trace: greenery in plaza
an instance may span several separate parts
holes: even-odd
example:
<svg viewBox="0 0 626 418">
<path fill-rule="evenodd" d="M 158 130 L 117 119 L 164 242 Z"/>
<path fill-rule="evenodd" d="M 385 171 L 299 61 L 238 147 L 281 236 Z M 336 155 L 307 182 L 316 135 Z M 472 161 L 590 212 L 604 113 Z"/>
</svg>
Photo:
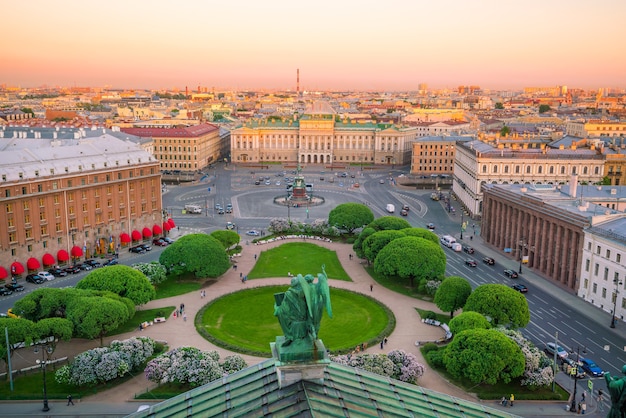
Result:
<svg viewBox="0 0 626 418">
<path fill-rule="evenodd" d="M 187 273 L 191 273 L 197 278 L 215 278 L 220 276 L 226 272 L 230 266 L 230 260 L 222 243 L 215 238 L 206 234 L 189 234 L 181 237 L 173 243 L 167 246 L 160 255 L 159 261 L 171 274 L 180 275 Z"/>
<path fill-rule="evenodd" d="M 270 342 L 274 342 L 276 337 L 283 334 L 273 310 L 275 293 L 284 292 L 288 285 L 255 288 L 229 294 L 212 301 L 201 310 L 196 317 L 196 327 L 203 336 L 213 343 L 224 348 L 247 354 L 270 357 Z M 331 287 L 333 318 L 323 317 L 319 336 L 330 351 L 337 353 L 348 352 L 363 343 L 369 345 L 375 344 L 385 336 L 390 334 L 395 326 L 395 318 L 390 310 L 372 298 L 352 292 Z"/>
<path fill-rule="evenodd" d="M 288 273 L 295 275 L 318 271 L 321 265 L 325 265 L 325 269 L 327 274 L 330 279 L 339 280 L 352 281 L 343 268 L 335 252 L 313 243 L 303 242 L 291 242 L 270 249 L 264 250 L 262 246 L 258 246 L 258 259 L 251 271 L 247 273 L 248 279 L 254 279 L 276 277 L 288 277 Z"/>
<path fill-rule="evenodd" d="M 155 290 L 153 285 L 147 277 L 140 271 L 131 267 L 123 265 L 116 265 L 105 268 L 97 269 L 92 271 L 84 278 L 77 283 L 75 287 L 78 289 L 86 289 L 108 291 L 129 299 L 136 305 L 142 305 L 147 303 L 155 298 Z"/>
<path fill-rule="evenodd" d="M 472 291 L 471 285 L 467 279 L 456 276 L 449 276 L 442 281 L 435 294 L 434 302 L 441 311 L 450 312 L 450 318 L 452 319 L 455 311 L 464 307 L 465 304 Z"/>
<path fill-rule="evenodd" d="M 500 284 L 484 284 L 475 288 L 468 298 L 463 311 L 474 311 L 482 314 L 490 318 L 494 326 L 501 325 L 513 329 L 525 327 L 530 320 L 530 313 L 527 300 L 523 295 L 508 286 Z"/>
<path fill-rule="evenodd" d="M 328 218 L 328 224 L 346 232 L 351 235 L 354 230 L 361 228 L 370 223 L 375 219 L 372 211 L 368 206 L 358 203 L 349 202 L 349 203 L 340 204 L 330 211 Z"/>
</svg>

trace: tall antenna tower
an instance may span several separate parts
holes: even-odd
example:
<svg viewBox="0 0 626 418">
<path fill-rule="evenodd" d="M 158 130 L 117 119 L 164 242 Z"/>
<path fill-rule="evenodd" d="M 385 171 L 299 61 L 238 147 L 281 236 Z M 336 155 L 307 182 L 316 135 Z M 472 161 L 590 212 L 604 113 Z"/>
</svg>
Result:
<svg viewBox="0 0 626 418">
<path fill-rule="evenodd" d="M 299 98 L 300 94 L 300 90 L 299 77 L 299 69 L 297 69 L 297 95 Z"/>
</svg>

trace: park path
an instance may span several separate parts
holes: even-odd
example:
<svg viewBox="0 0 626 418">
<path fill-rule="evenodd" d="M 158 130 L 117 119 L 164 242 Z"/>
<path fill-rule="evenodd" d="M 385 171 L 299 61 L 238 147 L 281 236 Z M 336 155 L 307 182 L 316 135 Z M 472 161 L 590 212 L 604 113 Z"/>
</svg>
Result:
<svg viewBox="0 0 626 418">
<path fill-rule="evenodd" d="M 170 317 L 166 322 L 155 324 L 142 331 L 137 330 L 105 339 L 105 346 L 114 339 L 121 340 L 140 335 L 167 342 L 170 349 L 186 346 L 192 346 L 204 350 L 216 350 L 222 359 L 234 353 L 212 344 L 199 335 L 195 330 L 193 318 L 203 305 L 214 298 L 246 288 L 271 285 L 289 285 L 290 280 L 287 274 L 290 266 L 285 266 L 285 277 L 249 280 L 243 284 L 239 274 L 247 275 L 250 271 L 261 252 L 285 243 L 305 240 L 299 239 L 279 240 L 261 245 L 245 244 L 240 257 L 236 257 L 237 270 L 231 268 L 216 282 L 205 288 L 207 298 L 202 298 L 199 291 L 164 299 L 154 300 L 145 305 L 142 309 L 184 305 L 188 320 Z M 306 242 L 311 242 L 335 251 L 347 274 L 352 278 L 352 282 L 328 279 L 331 287 L 341 288 L 368 295 L 378 300 L 390 308 L 396 316 L 396 328 L 388 337 L 388 342 L 382 350 L 378 345 L 366 348 L 366 353 L 386 353 L 395 349 L 401 349 L 414 354 L 422 364 L 427 365 L 415 341 L 435 341 L 443 336 L 443 329 L 422 323 L 414 308 L 426 309 L 440 312 L 434 304 L 396 293 L 378 285 L 365 270 L 361 260 L 353 256 L 352 245 L 307 239 Z M 109 390 L 84 398 L 82 402 L 124 402 L 132 400 L 136 394 L 145 392 L 155 385 L 140 374 L 123 384 Z M 468 400 L 476 401 L 475 397 L 454 386 L 435 371 L 426 367 L 426 371 L 419 381 L 419 386 Z M 72 339 L 70 343 L 60 343 L 55 353 L 56 358 L 66 356 L 71 357 L 98 345 L 98 341 Z M 258 364 L 266 358 L 243 356 L 248 365 Z"/>
</svg>

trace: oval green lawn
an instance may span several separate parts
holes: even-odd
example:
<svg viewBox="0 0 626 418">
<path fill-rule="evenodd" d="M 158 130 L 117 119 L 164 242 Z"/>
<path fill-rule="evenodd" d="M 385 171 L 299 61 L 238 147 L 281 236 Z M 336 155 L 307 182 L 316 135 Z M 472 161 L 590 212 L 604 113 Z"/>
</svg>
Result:
<svg viewBox="0 0 626 418">
<path fill-rule="evenodd" d="M 226 295 L 211 302 L 200 312 L 198 318 L 201 322 L 197 326 L 201 334 L 217 345 L 235 351 L 262 356 L 271 356 L 270 343 L 275 341 L 275 337 L 283 334 L 277 319 L 273 314 L 274 294 L 286 291 L 288 286 L 268 286 L 245 290 Z M 324 343 L 325 347 L 333 352 L 345 352 L 363 343 L 370 343 L 383 334 L 388 334 L 396 323 L 392 312 L 372 298 L 352 292 L 331 287 L 330 291 L 333 314 L 333 319 L 325 315 L 321 323 L 319 337 Z"/>
</svg>

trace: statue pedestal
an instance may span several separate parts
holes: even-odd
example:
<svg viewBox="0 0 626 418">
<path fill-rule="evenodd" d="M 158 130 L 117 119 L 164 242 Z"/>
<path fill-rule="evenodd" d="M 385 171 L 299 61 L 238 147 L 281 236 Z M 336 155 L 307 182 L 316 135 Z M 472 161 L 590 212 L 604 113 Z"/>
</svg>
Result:
<svg viewBox="0 0 626 418">
<path fill-rule="evenodd" d="M 273 356 L 277 361 L 276 368 L 280 388 L 303 380 L 323 383 L 324 371 L 327 365 L 330 361 L 322 341 L 318 339 L 313 343 L 309 340 L 301 340 L 294 342 L 287 346 L 281 346 L 285 341 L 285 337 L 281 336 L 276 338 L 276 342 L 270 344 Z"/>
</svg>

